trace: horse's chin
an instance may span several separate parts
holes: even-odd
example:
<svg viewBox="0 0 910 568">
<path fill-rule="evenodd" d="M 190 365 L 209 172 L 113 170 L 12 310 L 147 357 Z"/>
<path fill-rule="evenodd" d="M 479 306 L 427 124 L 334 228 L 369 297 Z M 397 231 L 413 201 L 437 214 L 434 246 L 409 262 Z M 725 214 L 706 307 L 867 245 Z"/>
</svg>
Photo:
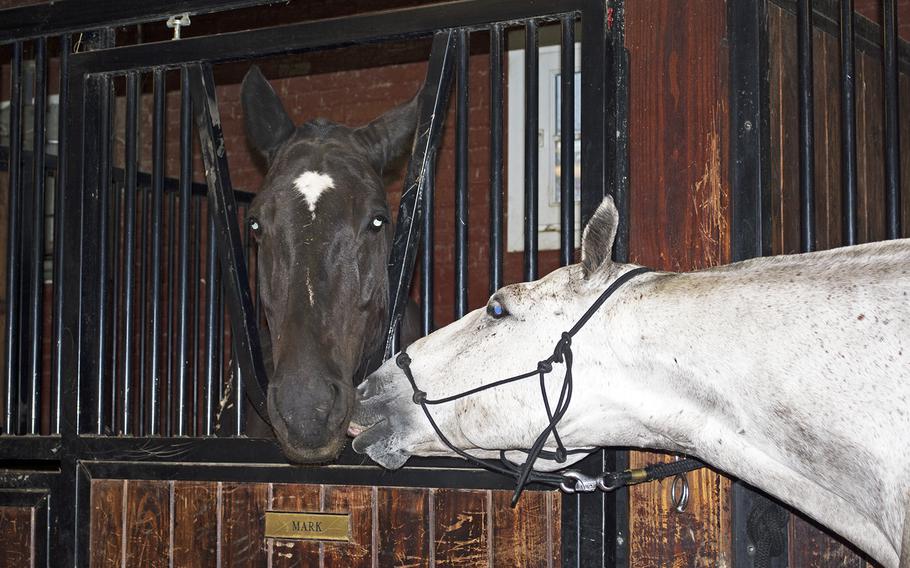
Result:
<svg viewBox="0 0 910 568">
<path fill-rule="evenodd" d="M 335 461 L 345 446 L 348 439 L 344 436 L 340 436 L 332 439 L 324 445 L 317 448 L 297 448 L 282 441 L 281 444 L 282 451 L 290 462 L 300 464 L 321 464 Z"/>
<path fill-rule="evenodd" d="M 393 470 L 401 468 L 410 456 L 410 455 L 392 444 L 388 420 L 383 420 L 366 429 L 353 422 L 349 429 L 349 433 L 357 433 L 351 445 L 355 452 L 366 455 L 376 463 L 387 469 Z"/>
</svg>

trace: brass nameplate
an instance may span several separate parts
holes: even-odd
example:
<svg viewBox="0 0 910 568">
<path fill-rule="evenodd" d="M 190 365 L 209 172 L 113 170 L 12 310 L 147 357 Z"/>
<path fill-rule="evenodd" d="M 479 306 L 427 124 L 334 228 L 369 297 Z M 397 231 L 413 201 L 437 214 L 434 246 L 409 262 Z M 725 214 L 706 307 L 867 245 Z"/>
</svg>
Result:
<svg viewBox="0 0 910 568">
<path fill-rule="evenodd" d="M 320 540 L 350 542 L 351 536 L 351 530 L 350 513 L 323 513 L 301 512 L 267 511 L 265 519 L 265 538 Z"/>
</svg>

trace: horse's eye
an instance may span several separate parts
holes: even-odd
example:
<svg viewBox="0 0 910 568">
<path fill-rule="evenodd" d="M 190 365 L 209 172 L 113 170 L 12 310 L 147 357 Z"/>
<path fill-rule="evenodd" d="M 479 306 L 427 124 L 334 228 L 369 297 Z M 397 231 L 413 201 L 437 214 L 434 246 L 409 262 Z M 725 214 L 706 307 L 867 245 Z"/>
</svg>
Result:
<svg viewBox="0 0 910 568">
<path fill-rule="evenodd" d="M 251 231 L 258 237 L 261 233 L 261 225 L 259 221 L 254 217 L 250 217 L 248 220 L 248 226 Z"/>
<path fill-rule="evenodd" d="M 378 232 L 388 221 L 386 217 L 382 215 L 375 215 L 371 220 L 370 225 L 370 229 L 374 232 Z"/>
<path fill-rule="evenodd" d="M 493 299 L 488 303 L 487 308 L 487 313 L 494 319 L 499 319 L 507 315 L 508 313 L 504 306 L 497 300 Z"/>
</svg>

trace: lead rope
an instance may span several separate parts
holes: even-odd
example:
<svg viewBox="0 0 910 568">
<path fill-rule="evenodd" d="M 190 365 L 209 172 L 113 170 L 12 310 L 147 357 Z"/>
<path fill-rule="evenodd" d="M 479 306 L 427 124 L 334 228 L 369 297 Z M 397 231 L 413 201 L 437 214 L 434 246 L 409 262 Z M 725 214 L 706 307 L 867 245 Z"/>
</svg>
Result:
<svg viewBox="0 0 910 568">
<path fill-rule="evenodd" d="M 516 479 L 516 486 L 512 499 L 512 507 L 516 505 L 525 486 L 529 483 L 539 483 L 558 487 L 567 492 L 611 491 L 624 486 L 681 474 L 705 466 L 699 460 L 687 459 L 665 464 L 656 464 L 640 469 L 617 472 L 606 472 L 593 477 L 576 470 L 568 470 L 562 474 L 535 472 L 532 468 L 540 456 L 563 464 L 569 454 L 590 453 L 597 448 L 566 450 L 556 427 L 567 411 L 573 393 L 573 364 L 572 339 L 616 290 L 633 278 L 651 270 L 645 267 L 638 267 L 621 275 L 600 295 L 569 331 L 563 332 L 551 355 L 538 363 L 535 370 L 503 379 L 443 398 L 428 400 L 426 392 L 419 389 L 410 367 L 411 359 L 403 349 L 395 360 L 408 379 L 413 391 L 412 400 L 421 407 L 436 434 L 445 445 L 459 456 L 480 467 Z M 505 450 L 500 452 L 500 463 L 478 458 L 455 446 L 442 432 L 429 410 L 428 406 L 448 403 L 490 389 L 535 376 L 539 377 L 540 388 L 548 423 L 528 450 L 518 450 L 528 453 L 525 462 L 519 466 L 507 459 Z M 546 388 L 546 376 L 553 371 L 553 364 L 565 364 L 565 372 L 558 400 L 552 409 Z M 552 433 L 557 451 L 551 452 L 542 449 Z"/>
</svg>

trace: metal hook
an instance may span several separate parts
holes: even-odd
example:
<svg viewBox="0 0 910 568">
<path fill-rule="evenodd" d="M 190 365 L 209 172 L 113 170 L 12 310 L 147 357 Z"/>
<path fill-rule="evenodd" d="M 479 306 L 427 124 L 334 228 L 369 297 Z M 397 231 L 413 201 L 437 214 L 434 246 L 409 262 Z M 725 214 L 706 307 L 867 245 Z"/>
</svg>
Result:
<svg viewBox="0 0 910 568">
<path fill-rule="evenodd" d="M 173 15 L 169 17 L 166 23 L 166 27 L 174 29 L 174 34 L 172 39 L 176 40 L 181 39 L 181 28 L 190 26 L 191 23 L 189 13 L 184 13 L 177 15 Z"/>
<path fill-rule="evenodd" d="M 690 491 L 687 476 L 685 473 L 679 473 L 674 478 L 670 487 L 671 501 L 673 504 L 675 510 L 680 513 L 685 512 L 689 499 Z"/>
</svg>

